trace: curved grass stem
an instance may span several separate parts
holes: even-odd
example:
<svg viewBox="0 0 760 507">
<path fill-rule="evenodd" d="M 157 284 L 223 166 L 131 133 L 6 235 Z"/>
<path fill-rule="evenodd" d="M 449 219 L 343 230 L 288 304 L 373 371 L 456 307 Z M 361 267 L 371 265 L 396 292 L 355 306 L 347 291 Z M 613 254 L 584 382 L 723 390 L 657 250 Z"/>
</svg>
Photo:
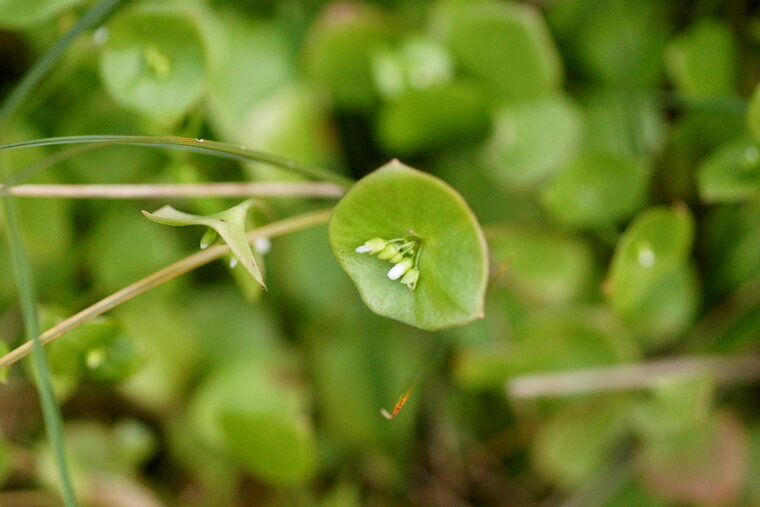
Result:
<svg viewBox="0 0 760 507">
<path fill-rule="evenodd" d="M 220 258 L 229 252 L 229 247 L 225 244 L 214 246 L 191 255 L 156 272 L 122 289 L 90 306 L 39 335 L 39 345 L 45 345 L 85 323 L 127 301 L 183 274 Z M 248 242 L 263 237 L 271 238 L 280 236 L 326 223 L 329 219 L 332 209 L 324 209 L 281 220 L 249 231 L 247 235 Z M 35 340 L 31 339 L 0 358 L 0 369 L 6 368 L 29 354 L 33 349 Z"/>
<path fill-rule="evenodd" d="M 119 145 L 142 146 L 186 150 L 244 162 L 260 162 L 298 174 L 323 181 L 328 181 L 344 187 L 349 187 L 354 183 L 351 179 L 325 169 L 304 164 L 279 156 L 254 150 L 241 146 L 228 143 L 200 139 L 166 136 L 120 136 L 96 135 L 94 136 L 72 136 L 37 139 L 15 143 L 0 145 L 0 151 L 23 149 L 36 147 L 94 143 L 102 146 Z"/>
</svg>

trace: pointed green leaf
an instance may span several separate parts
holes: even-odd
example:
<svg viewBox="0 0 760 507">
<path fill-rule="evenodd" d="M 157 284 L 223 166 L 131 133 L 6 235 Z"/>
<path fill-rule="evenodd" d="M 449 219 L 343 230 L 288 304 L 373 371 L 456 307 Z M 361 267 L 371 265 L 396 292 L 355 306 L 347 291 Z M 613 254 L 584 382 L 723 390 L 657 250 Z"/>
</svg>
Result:
<svg viewBox="0 0 760 507">
<path fill-rule="evenodd" d="M 256 280 L 262 287 L 267 288 L 246 237 L 245 220 L 249 209 L 255 202 L 251 200 L 247 200 L 227 210 L 216 214 L 204 216 L 185 213 L 177 210 L 171 206 L 165 206 L 153 213 L 143 211 L 144 216 L 157 223 L 174 226 L 204 225 L 213 229 L 230 247 L 234 256 Z M 201 242 L 202 247 L 210 238 L 208 233 L 205 233 Z"/>
<path fill-rule="evenodd" d="M 361 180 L 346 194 L 336 207 L 329 226 L 330 242 L 338 261 L 355 283 L 364 302 L 374 312 L 423 329 L 433 330 L 464 324 L 483 316 L 483 301 L 488 270 L 486 247 L 480 226 L 468 206 L 457 192 L 440 180 L 394 160 Z M 411 235 L 420 237 L 421 250 L 418 259 L 419 279 L 413 290 L 387 276 L 393 264 L 369 253 L 356 253 L 357 247 L 374 238 L 394 239 Z"/>
</svg>

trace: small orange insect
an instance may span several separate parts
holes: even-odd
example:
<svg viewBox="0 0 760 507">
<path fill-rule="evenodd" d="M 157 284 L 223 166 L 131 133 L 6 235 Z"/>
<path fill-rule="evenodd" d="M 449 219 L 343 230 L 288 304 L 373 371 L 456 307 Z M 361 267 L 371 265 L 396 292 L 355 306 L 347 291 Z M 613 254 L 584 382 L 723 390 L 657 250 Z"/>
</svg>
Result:
<svg viewBox="0 0 760 507">
<path fill-rule="evenodd" d="M 381 414 L 387 419 L 392 419 L 398 414 L 405 404 L 410 396 L 413 389 L 411 386 L 398 400 L 395 405 L 392 412 L 390 413 L 384 408 L 381 409 Z"/>
</svg>

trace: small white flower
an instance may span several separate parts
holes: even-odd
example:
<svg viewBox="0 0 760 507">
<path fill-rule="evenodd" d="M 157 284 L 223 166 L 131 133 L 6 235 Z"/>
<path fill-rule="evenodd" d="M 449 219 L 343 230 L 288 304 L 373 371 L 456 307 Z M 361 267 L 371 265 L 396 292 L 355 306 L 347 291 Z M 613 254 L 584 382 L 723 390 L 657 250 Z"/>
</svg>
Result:
<svg viewBox="0 0 760 507">
<path fill-rule="evenodd" d="M 235 268 L 238 263 L 238 259 L 235 257 L 231 257 L 229 261 L 229 264 L 230 268 Z"/>
<path fill-rule="evenodd" d="M 411 258 L 406 258 L 401 261 L 393 266 L 387 273 L 388 278 L 392 280 L 397 280 L 409 270 L 413 267 L 413 262 Z"/>
<path fill-rule="evenodd" d="M 355 251 L 358 253 L 367 253 L 371 252 L 371 248 L 369 247 L 365 244 L 364 244 L 357 247 L 356 247 Z"/>
<path fill-rule="evenodd" d="M 254 240 L 254 247 L 257 252 L 261 254 L 267 254 L 271 249 L 271 242 L 269 238 L 265 237 L 259 237 Z"/>
</svg>

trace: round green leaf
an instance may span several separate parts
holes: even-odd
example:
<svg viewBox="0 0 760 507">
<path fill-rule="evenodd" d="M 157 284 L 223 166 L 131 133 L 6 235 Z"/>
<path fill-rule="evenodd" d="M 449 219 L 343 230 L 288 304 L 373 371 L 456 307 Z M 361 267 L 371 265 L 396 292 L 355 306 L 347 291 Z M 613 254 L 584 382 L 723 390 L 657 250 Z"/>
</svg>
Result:
<svg viewBox="0 0 760 507">
<path fill-rule="evenodd" d="M 436 14 L 437 27 L 447 41 L 449 47 L 464 69 L 483 80 L 495 92 L 504 97 L 513 98 L 538 96 L 558 88 L 562 75 L 561 60 L 546 25 L 537 10 L 525 5 L 487 0 L 463 2 L 455 0 L 442 3 Z"/>
<path fill-rule="evenodd" d="M 0 26 L 7 26 L 13 28 L 23 28 L 32 26 L 44 22 L 60 12 L 72 6 L 82 2 L 82 0 L 0 0 Z"/>
<path fill-rule="evenodd" d="M 485 157 L 494 177 L 508 185 L 521 187 L 533 185 L 542 181 L 562 167 L 564 163 L 574 157 L 581 139 L 582 129 L 582 122 L 579 110 L 569 99 L 561 95 L 551 95 L 537 100 L 516 102 L 497 110 L 493 133 L 485 147 Z"/>
<path fill-rule="evenodd" d="M 459 83 L 447 83 L 423 89 L 412 89 L 394 101 L 386 105 L 381 109 L 378 120 L 379 138 L 389 151 L 402 154 L 408 154 L 423 150 L 438 149 L 450 144 L 484 136 L 488 128 L 488 116 L 485 101 L 476 89 Z"/>
<path fill-rule="evenodd" d="M 110 25 L 109 38 L 101 54 L 100 71 L 104 84 L 110 95 L 119 103 L 154 118 L 165 121 L 175 119 L 189 109 L 200 97 L 204 87 L 204 45 L 196 18 L 185 11 L 158 5 L 132 11 L 118 18 Z"/>
<path fill-rule="evenodd" d="M 710 19 L 706 19 L 694 25 L 685 33 L 672 42 L 665 54 L 666 68 L 671 80 L 681 91 L 690 96 L 701 97 L 731 95 L 735 87 L 736 73 L 736 50 L 731 29 L 725 24 Z"/>
<path fill-rule="evenodd" d="M 273 484 L 283 485 L 303 483 L 310 478 L 316 462 L 312 435 L 307 426 L 294 423 L 289 417 L 231 412 L 222 415 L 220 422 L 230 453 L 253 474 Z"/>
<path fill-rule="evenodd" d="M 591 249 L 581 238 L 559 233 L 542 226 L 531 225 L 527 226 L 507 226 L 489 231 L 489 245 L 497 262 L 507 261 L 508 268 L 502 277 L 507 287 L 523 298 L 549 304 L 560 304 L 569 302 L 581 295 L 585 289 L 591 285 L 591 277 L 593 270 L 593 259 Z"/>
<path fill-rule="evenodd" d="M 665 276 L 685 262 L 692 244 L 693 234 L 693 223 L 689 210 L 682 205 L 673 208 L 657 207 L 649 209 L 637 217 L 625 232 L 618 243 L 613 259 L 607 283 L 612 304 L 615 309 L 624 314 L 642 302 Z"/>
<path fill-rule="evenodd" d="M 483 302 L 488 270 L 485 240 L 477 220 L 459 194 L 439 179 L 411 168 L 394 160 L 358 182 L 337 205 L 329 226 L 330 242 L 338 261 L 355 283 L 364 302 L 374 312 L 423 329 L 433 330 L 464 324 L 483 316 Z M 410 231 L 421 239 L 422 250 L 419 255 L 419 280 L 414 290 L 385 275 L 393 265 L 367 253 L 357 253 L 356 248 L 373 238 L 393 239 L 409 235 Z"/>
<path fill-rule="evenodd" d="M 563 488 L 572 490 L 590 479 L 601 471 L 609 460 L 616 446 L 626 434 L 628 413 L 630 405 L 624 398 L 611 398 L 569 405 L 551 416 L 540 426 L 531 443 L 532 460 L 537 470 Z"/>
<path fill-rule="evenodd" d="M 389 26 L 382 12 L 374 7 L 356 2 L 336 2 L 329 5 L 316 20 L 312 28 L 305 46 L 306 68 L 315 81 L 329 90 L 336 104 L 351 109 L 363 109 L 377 102 L 377 92 L 374 85 L 372 70 L 372 58 L 389 41 Z"/>
<path fill-rule="evenodd" d="M 634 161 L 607 153 L 596 152 L 583 155 L 557 175 L 548 185 L 542 195 L 542 202 L 549 212 L 560 222 L 577 227 L 585 227 L 608 226 L 629 217 L 644 203 L 649 173 Z"/>
<path fill-rule="evenodd" d="M 722 146 L 702 162 L 698 169 L 698 182 L 700 197 L 709 202 L 732 202 L 748 200 L 757 196 L 760 191 L 760 148 L 757 143 L 747 139 L 741 138 Z"/>
</svg>

